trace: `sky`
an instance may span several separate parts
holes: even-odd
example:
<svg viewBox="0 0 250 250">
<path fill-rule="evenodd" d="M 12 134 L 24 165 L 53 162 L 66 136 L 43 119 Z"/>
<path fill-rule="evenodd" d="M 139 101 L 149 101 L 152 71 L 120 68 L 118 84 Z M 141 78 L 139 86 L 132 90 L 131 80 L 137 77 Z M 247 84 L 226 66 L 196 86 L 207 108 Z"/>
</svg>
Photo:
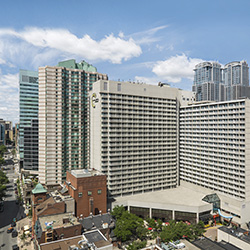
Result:
<svg viewBox="0 0 250 250">
<path fill-rule="evenodd" d="M 246 0 L 233 1 L 229 0 L 212 0 L 208 1 L 196 0 L 189 1 L 185 0 L 150 0 L 91 0 L 54 0 L 32 1 L 9 0 L 11 1 L 1 1 L 0 14 L 0 118 L 16 123 L 19 119 L 19 69 L 38 71 L 38 66 L 55 66 L 60 61 L 74 58 L 78 62 L 84 60 L 98 68 L 98 72 L 108 74 L 109 80 L 131 81 L 155 84 L 161 81 L 169 84 L 173 87 L 190 90 L 192 85 L 195 65 L 203 61 L 216 61 L 223 65 L 229 62 L 245 60 L 250 64 L 250 14 L 250 1 Z"/>
</svg>

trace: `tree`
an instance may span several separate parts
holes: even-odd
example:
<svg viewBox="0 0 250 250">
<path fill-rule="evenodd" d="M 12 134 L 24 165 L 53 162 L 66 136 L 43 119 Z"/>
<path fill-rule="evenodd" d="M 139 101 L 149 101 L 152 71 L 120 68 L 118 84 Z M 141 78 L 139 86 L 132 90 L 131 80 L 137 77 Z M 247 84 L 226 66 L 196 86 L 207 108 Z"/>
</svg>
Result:
<svg viewBox="0 0 250 250">
<path fill-rule="evenodd" d="M 201 220 L 197 225 L 189 225 L 183 222 L 180 222 L 176 223 L 175 221 L 171 221 L 169 225 L 163 228 L 162 233 L 161 231 L 160 236 L 163 242 L 175 241 L 176 240 L 183 238 L 183 236 L 184 236 L 189 239 L 194 239 L 203 234 L 205 230 L 204 229 L 204 224 Z"/>
<path fill-rule="evenodd" d="M 122 215 L 126 210 L 125 210 L 124 206 L 120 205 L 122 206 L 115 206 L 111 213 L 111 215 L 112 215 L 114 216 L 116 220 L 120 219 Z"/>
<path fill-rule="evenodd" d="M 11 151 L 13 156 L 17 155 L 16 154 L 16 150 L 14 149 Z"/>
<path fill-rule="evenodd" d="M 5 162 L 4 158 L 0 156 L 0 165 L 6 164 L 5 163 Z"/>
<path fill-rule="evenodd" d="M 195 238 L 199 237 L 197 236 L 202 236 L 205 231 L 204 227 L 204 223 L 203 221 L 199 221 L 197 225 L 193 225 L 192 227 Z"/>
<path fill-rule="evenodd" d="M 0 172 L 0 200 L 2 200 L 2 198 L 6 196 L 5 192 L 6 188 L 6 185 L 5 184 L 9 183 L 8 177 L 6 175 L 1 169 Z"/>
<path fill-rule="evenodd" d="M 128 245 L 127 249 L 130 250 L 135 250 L 145 248 L 147 243 L 146 241 L 136 241 L 132 242 L 132 243 Z"/>
<path fill-rule="evenodd" d="M 120 241 L 124 242 L 133 239 L 135 240 L 139 238 L 140 240 L 146 239 L 147 231 L 147 230 L 144 226 L 144 224 L 143 219 L 140 218 L 134 214 L 131 213 L 125 210 L 126 209 L 122 206 L 116 206 L 112 212 L 111 214 L 116 218 L 116 227 L 114 230 L 114 232 L 116 236 Z"/>
<path fill-rule="evenodd" d="M 0 145 L 0 157 L 3 157 L 4 153 L 7 152 L 7 149 L 5 145 Z"/>
</svg>

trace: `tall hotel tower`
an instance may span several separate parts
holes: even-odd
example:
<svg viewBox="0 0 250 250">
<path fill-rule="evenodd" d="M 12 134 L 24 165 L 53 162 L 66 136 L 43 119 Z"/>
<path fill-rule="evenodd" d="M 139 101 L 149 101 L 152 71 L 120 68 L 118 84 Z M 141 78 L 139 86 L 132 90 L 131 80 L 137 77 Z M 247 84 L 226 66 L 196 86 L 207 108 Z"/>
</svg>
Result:
<svg viewBox="0 0 250 250">
<path fill-rule="evenodd" d="M 194 94 L 190 91 L 185 91 L 170 87 L 164 84 L 159 84 L 159 86 L 126 82 L 107 81 L 101 80 L 94 83 L 93 88 L 90 94 L 90 153 L 90 168 L 97 168 L 107 175 L 108 195 L 112 197 L 162 190 L 176 187 L 178 183 L 178 112 L 180 103 L 187 104 L 194 100 Z"/>
<path fill-rule="evenodd" d="M 39 179 L 41 183 L 51 186 L 60 184 L 66 176 L 66 171 L 72 169 L 87 168 L 88 164 L 88 148 L 87 144 L 88 132 L 87 124 L 88 110 L 88 93 L 92 88 L 92 83 L 100 79 L 107 79 L 107 75 L 98 73 L 96 68 L 83 61 L 77 64 L 74 60 L 69 60 L 60 63 L 56 66 L 39 67 Z"/>
</svg>

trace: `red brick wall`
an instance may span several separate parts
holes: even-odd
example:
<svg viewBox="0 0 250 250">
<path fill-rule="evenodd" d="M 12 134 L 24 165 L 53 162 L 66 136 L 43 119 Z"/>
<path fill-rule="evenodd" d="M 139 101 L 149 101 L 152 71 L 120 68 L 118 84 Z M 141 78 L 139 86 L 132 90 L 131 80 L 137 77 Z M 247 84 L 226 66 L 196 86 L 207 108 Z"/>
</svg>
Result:
<svg viewBox="0 0 250 250">
<path fill-rule="evenodd" d="M 35 209 L 36 205 L 40 204 L 46 200 L 46 193 L 41 193 L 43 194 L 32 194 L 31 198 L 32 200 L 32 231 L 34 235 L 34 233 L 33 228 L 37 219 L 36 214 L 36 213 Z"/>
<path fill-rule="evenodd" d="M 75 199 L 76 205 L 76 217 L 80 217 L 81 213 L 84 217 L 90 216 L 89 215 L 91 211 L 91 202 L 89 201 L 93 200 L 93 215 L 98 214 L 101 209 L 102 213 L 106 213 L 107 211 L 107 194 L 106 181 L 106 177 L 105 175 L 101 175 L 86 177 L 78 178 L 74 177 L 71 173 L 67 172 L 67 181 L 71 183 L 72 187 L 73 186 L 78 190 L 74 191 L 69 185 L 69 194 Z M 88 191 L 90 191 L 93 193 L 90 195 L 88 195 Z M 98 190 L 101 190 L 101 194 L 98 194 Z M 82 193 L 82 197 L 79 197 L 79 193 Z"/>
<path fill-rule="evenodd" d="M 65 202 L 58 202 L 60 203 L 51 204 L 47 204 L 47 208 L 41 213 L 39 213 L 39 216 L 51 215 L 56 214 L 60 214 L 65 212 Z"/>
<path fill-rule="evenodd" d="M 81 224 L 77 224 L 79 225 L 75 225 L 66 227 L 55 228 L 53 231 L 53 236 L 57 235 L 58 236 L 57 240 L 59 240 L 61 235 L 63 235 L 63 238 L 67 238 L 77 236 L 77 235 L 81 235 L 82 226 Z M 45 243 L 45 232 L 43 232 L 41 237 L 38 244 Z M 54 239 L 55 241 L 55 238 Z"/>
</svg>

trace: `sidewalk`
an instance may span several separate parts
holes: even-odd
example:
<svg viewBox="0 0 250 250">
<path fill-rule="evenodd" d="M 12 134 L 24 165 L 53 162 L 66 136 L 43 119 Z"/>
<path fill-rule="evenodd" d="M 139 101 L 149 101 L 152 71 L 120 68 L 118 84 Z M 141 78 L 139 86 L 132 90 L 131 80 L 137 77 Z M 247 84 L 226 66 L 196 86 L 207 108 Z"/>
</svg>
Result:
<svg viewBox="0 0 250 250">
<path fill-rule="evenodd" d="M 33 241 L 31 239 L 31 234 L 32 234 L 31 232 L 29 237 L 29 235 L 26 235 L 26 237 L 23 241 L 20 237 L 23 235 L 24 231 L 24 226 L 26 226 L 28 225 L 30 228 L 32 224 L 32 222 L 31 218 L 27 217 L 17 222 L 17 226 L 18 236 L 17 243 L 19 247 L 25 249 L 29 250 L 33 250 L 34 248 Z"/>
</svg>

